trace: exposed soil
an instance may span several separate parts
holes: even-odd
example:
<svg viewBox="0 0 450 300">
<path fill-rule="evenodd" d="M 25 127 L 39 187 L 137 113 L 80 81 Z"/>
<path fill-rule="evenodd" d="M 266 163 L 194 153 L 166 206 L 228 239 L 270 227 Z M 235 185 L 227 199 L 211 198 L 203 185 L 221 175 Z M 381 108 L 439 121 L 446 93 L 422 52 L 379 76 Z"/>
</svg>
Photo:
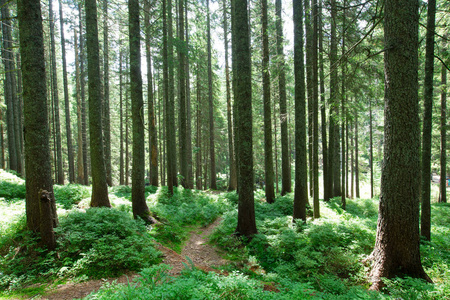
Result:
<svg viewBox="0 0 450 300">
<path fill-rule="evenodd" d="M 163 254 L 163 263 L 170 265 L 172 268 L 169 273 L 173 276 L 179 275 L 185 266 L 184 264 L 189 266 L 192 262 L 196 267 L 205 271 L 217 271 L 211 267 L 225 265 L 228 261 L 219 256 L 216 249 L 207 243 L 207 238 L 213 231 L 216 226 L 221 222 L 220 218 L 205 228 L 201 228 L 191 233 L 190 239 L 186 243 L 180 254 L 158 243 L 157 247 Z M 46 295 L 39 298 L 32 298 L 35 299 L 62 300 L 68 299 L 82 298 L 97 290 L 106 282 L 116 281 L 119 283 L 126 283 L 139 275 L 135 273 L 127 273 L 118 278 L 114 278 L 98 280 L 93 280 L 81 283 L 71 283 L 60 285 Z M 190 263 L 186 257 L 189 257 Z"/>
</svg>

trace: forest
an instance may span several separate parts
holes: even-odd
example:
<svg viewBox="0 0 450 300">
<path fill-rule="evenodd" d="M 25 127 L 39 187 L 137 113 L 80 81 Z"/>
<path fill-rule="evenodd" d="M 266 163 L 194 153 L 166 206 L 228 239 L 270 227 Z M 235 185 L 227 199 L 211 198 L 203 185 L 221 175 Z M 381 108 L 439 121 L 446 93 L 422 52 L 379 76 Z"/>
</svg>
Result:
<svg viewBox="0 0 450 300">
<path fill-rule="evenodd" d="M 0 148 L 0 299 L 450 299 L 450 205 L 446 202 L 450 175 L 447 163 L 447 73 L 450 69 L 449 37 L 450 2 L 441 0 L 227 0 L 0 0 L 1 29 Z"/>
</svg>

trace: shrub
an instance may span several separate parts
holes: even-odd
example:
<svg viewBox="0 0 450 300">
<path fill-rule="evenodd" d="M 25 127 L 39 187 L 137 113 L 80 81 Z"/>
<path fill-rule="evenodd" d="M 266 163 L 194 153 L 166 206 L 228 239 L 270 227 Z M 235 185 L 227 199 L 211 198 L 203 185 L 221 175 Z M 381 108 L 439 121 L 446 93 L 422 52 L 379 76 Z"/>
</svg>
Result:
<svg viewBox="0 0 450 300">
<path fill-rule="evenodd" d="M 81 200 L 90 196 L 90 188 L 82 185 L 76 184 L 70 184 L 62 186 L 58 185 L 55 185 L 54 188 L 55 199 L 57 204 L 61 204 L 64 209 L 72 209 L 73 205 L 78 204 Z"/>
</svg>

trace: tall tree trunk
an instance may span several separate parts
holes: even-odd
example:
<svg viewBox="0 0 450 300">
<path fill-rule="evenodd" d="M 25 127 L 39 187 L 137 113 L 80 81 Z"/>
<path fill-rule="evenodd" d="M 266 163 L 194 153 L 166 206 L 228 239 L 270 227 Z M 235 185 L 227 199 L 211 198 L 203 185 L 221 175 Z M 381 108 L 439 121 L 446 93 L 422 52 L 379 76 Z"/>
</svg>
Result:
<svg viewBox="0 0 450 300">
<path fill-rule="evenodd" d="M 62 58 L 64 94 L 65 106 L 66 135 L 67 143 L 68 160 L 69 170 L 69 183 L 74 183 L 75 181 L 74 155 L 72 141 L 72 133 L 71 129 L 69 96 L 68 89 L 68 83 L 66 61 L 65 39 L 64 34 L 64 20 L 63 15 L 62 0 L 59 0 L 60 29 L 61 41 Z"/>
<path fill-rule="evenodd" d="M 356 198 L 360 198 L 360 194 L 359 175 L 359 149 L 358 130 L 358 115 L 356 112 L 355 117 L 355 194 Z"/>
<path fill-rule="evenodd" d="M 179 142 L 180 160 L 179 160 L 181 179 L 181 184 L 184 188 L 188 188 L 187 179 L 188 175 L 187 154 L 187 127 L 186 90 L 186 75 L 185 70 L 187 45 L 185 43 L 184 0 L 178 0 L 178 7 L 179 14 L 178 23 L 178 38 L 179 42 L 178 53 L 178 66 L 179 88 Z"/>
<path fill-rule="evenodd" d="M 119 51 L 119 98 L 120 106 L 119 110 L 120 110 L 119 114 L 120 114 L 119 118 L 120 128 L 120 145 L 119 172 L 119 182 L 120 186 L 125 184 L 124 175 L 124 130 L 123 125 L 124 121 L 123 106 L 123 70 L 123 53 L 121 48 Z M 121 47 L 121 39 L 119 42 L 119 47 Z"/>
<path fill-rule="evenodd" d="M 284 42 L 282 23 L 282 0 L 276 0 L 276 21 L 277 43 L 277 53 L 279 57 L 279 78 L 278 76 L 279 84 L 280 118 L 282 158 L 282 184 L 281 195 L 292 192 L 289 148 L 288 137 L 286 95 L 285 62 L 283 46 Z"/>
<path fill-rule="evenodd" d="M 239 141 L 237 141 L 239 158 L 239 183 L 238 222 L 236 232 L 238 235 L 250 238 L 257 233 L 255 218 L 253 184 L 254 186 L 253 156 L 252 145 L 253 145 L 252 132 L 252 99 L 251 76 L 250 41 L 248 22 L 247 0 L 234 0 L 235 7 L 233 12 L 234 16 L 234 24 L 232 33 L 235 37 L 236 44 L 233 47 L 233 56 L 235 56 L 236 68 L 237 73 L 233 74 L 236 85 L 235 90 L 235 99 L 237 107 L 237 125 Z"/>
<path fill-rule="evenodd" d="M 271 116 L 272 118 L 270 92 L 270 75 L 269 64 L 270 60 L 269 55 L 269 41 L 267 7 L 267 0 L 261 0 L 262 20 L 261 18 L 262 28 L 262 40 L 263 56 L 262 67 L 263 89 L 264 124 L 264 136 L 265 168 L 265 194 L 267 203 L 272 203 L 275 201 L 274 186 L 273 156 L 272 151 L 272 123 Z"/>
<path fill-rule="evenodd" d="M 431 238 L 431 179 L 431 155 L 432 133 L 432 118 L 433 96 L 434 57 L 434 45 L 436 4 L 436 0 L 429 0 L 428 3 L 427 22 L 426 45 L 426 51 L 424 91 L 424 109 L 423 126 L 422 149 L 422 169 L 421 202 L 421 234 L 428 242 Z"/>
<path fill-rule="evenodd" d="M 217 190 L 216 179 L 216 173 L 215 150 L 214 117 L 213 110 L 214 112 L 213 95 L 212 70 L 212 66 L 211 39 L 211 26 L 209 4 L 209 0 L 207 0 L 207 31 L 208 65 L 208 91 L 209 113 L 209 120 L 210 152 L 210 189 Z"/>
<path fill-rule="evenodd" d="M 84 44 L 82 24 L 83 24 L 82 19 L 82 13 L 81 4 L 78 4 L 79 16 L 79 21 L 80 43 L 80 89 L 82 112 L 81 110 L 82 122 L 82 138 L 83 158 L 84 180 L 84 184 L 87 185 L 89 184 L 88 163 L 87 138 L 87 124 L 88 126 L 86 109 L 85 88 L 85 71 L 84 64 L 85 60 L 84 51 Z"/>
<path fill-rule="evenodd" d="M 0 152 L 1 150 L 0 157 L 0 168 L 5 169 L 6 169 L 5 160 L 5 150 L 4 137 L 3 116 L 3 112 L 0 108 L 0 141 L 1 147 Z"/>
<path fill-rule="evenodd" d="M 24 133 L 23 102 L 23 87 L 21 69 L 21 59 L 20 54 L 18 51 L 16 54 L 17 67 L 14 67 L 15 70 L 17 70 L 17 95 L 16 99 L 17 113 L 17 122 L 15 122 L 16 127 L 16 131 L 18 138 L 18 145 L 19 149 L 18 154 L 18 163 L 20 167 L 20 174 L 25 174 L 24 153 Z"/>
<path fill-rule="evenodd" d="M 319 150 L 319 136 L 318 105 L 319 100 L 318 81 L 318 29 L 319 24 L 318 15 L 318 5 L 317 0 L 312 0 L 313 31 L 311 35 L 312 39 L 312 84 L 313 85 L 312 89 L 313 93 L 312 98 L 312 120 L 313 122 L 312 151 L 313 187 L 313 208 L 314 218 L 320 218 L 319 193 L 319 166 L 318 162 Z"/>
<path fill-rule="evenodd" d="M 108 13 L 108 0 L 103 0 L 103 89 L 103 105 L 102 110 L 103 114 L 102 125 L 103 123 L 104 145 L 105 164 L 106 172 L 106 178 L 108 186 L 113 186 L 112 179 L 111 152 L 111 135 L 110 112 L 110 102 L 109 75 L 109 36 Z"/>
<path fill-rule="evenodd" d="M 306 146 L 306 111 L 305 84 L 303 43 L 304 39 L 303 34 L 303 9 L 302 0 L 294 0 L 293 5 L 294 33 L 294 49 L 295 95 L 295 184 L 293 216 L 293 220 L 300 219 L 306 222 L 306 205 L 308 201 L 307 169 Z"/>
<path fill-rule="evenodd" d="M 133 140 L 132 177 L 132 208 L 134 219 L 140 218 L 147 223 L 151 224 L 155 223 L 153 218 L 151 218 L 149 209 L 146 203 L 145 192 L 145 162 L 145 138 L 144 125 L 142 113 L 144 104 L 143 100 L 142 89 L 141 60 L 140 41 L 139 0 L 128 0 L 129 29 L 129 40 L 130 62 L 130 91 L 132 107 Z"/>
<path fill-rule="evenodd" d="M 18 0 L 18 14 L 20 34 L 20 50 L 23 61 L 22 70 L 24 87 L 23 91 L 24 107 L 25 143 L 26 183 L 26 202 L 27 228 L 35 232 L 40 232 L 43 243 L 49 250 L 55 250 L 56 244 L 53 228 L 57 225 L 57 216 L 53 192 L 50 157 L 50 148 L 47 110 L 42 108 L 47 106 L 47 96 L 42 19 L 39 0 Z M 39 195 L 44 189 L 48 194 L 43 202 Z"/>
<path fill-rule="evenodd" d="M 231 94 L 230 79 L 229 64 L 229 60 L 228 47 L 229 49 L 228 40 L 228 28 L 227 5 L 227 1 L 223 0 L 224 22 L 223 21 L 224 31 L 225 59 L 226 90 L 227 108 L 228 139 L 229 156 L 230 172 L 230 177 L 228 185 L 228 190 L 231 191 L 236 190 L 237 184 L 236 167 L 236 163 L 234 149 L 233 128 L 232 111 Z"/>
<path fill-rule="evenodd" d="M 202 177 L 201 161 L 202 157 L 201 140 L 201 122 L 200 118 L 201 114 L 201 94 L 200 89 L 201 85 L 200 80 L 199 63 L 197 63 L 197 73 L 196 80 L 197 84 L 196 89 L 197 89 L 197 93 L 196 120 L 196 146 L 197 150 L 196 157 L 196 188 L 199 190 L 203 189 L 202 188 L 202 180 L 201 175 Z"/>
<path fill-rule="evenodd" d="M 186 105 L 186 114 L 187 118 L 186 129 L 186 136 L 187 162 L 187 177 L 186 181 L 189 189 L 194 189 L 193 176 L 193 168 L 192 145 L 192 122 L 191 124 L 192 116 L 191 108 L 190 81 L 190 72 L 189 51 L 189 47 L 185 47 L 187 48 L 186 59 Z M 189 45 L 189 32 L 188 11 L 188 7 L 189 1 L 185 0 L 185 35 L 186 44 Z"/>
<path fill-rule="evenodd" d="M 321 129 L 322 151 L 323 177 L 323 181 L 324 201 L 328 201 L 330 198 L 330 190 L 331 182 L 329 174 L 329 159 L 327 140 L 327 134 L 326 125 L 327 125 L 326 116 L 325 84 L 324 66 L 323 49 L 323 23 L 322 4 L 322 0 L 319 0 L 319 43 L 318 47 L 319 53 L 319 65 L 320 87 L 321 116 Z"/>
<path fill-rule="evenodd" d="M 236 168 L 236 173 L 237 183 L 236 190 L 239 194 L 239 182 L 240 178 L 239 169 L 239 147 L 237 143 L 239 140 L 239 136 L 237 115 L 238 115 L 237 111 L 236 94 L 237 94 L 236 89 L 237 84 L 236 80 L 237 80 L 236 76 L 232 76 L 232 85 L 233 95 L 234 99 L 232 107 L 233 121 L 234 149 Z M 231 0 L 231 14 L 230 12 L 231 20 L 231 25 L 232 61 L 232 74 L 235 74 L 237 71 L 238 65 L 235 54 L 237 50 L 235 48 L 237 43 L 237 39 L 235 34 L 236 30 L 235 28 L 236 24 L 235 11 L 235 0 Z"/>
<path fill-rule="evenodd" d="M 346 62 L 344 58 L 344 61 L 341 66 L 342 66 L 341 91 L 341 166 L 342 174 L 341 197 L 341 204 L 343 209 L 346 210 L 346 189 L 345 191 L 346 183 L 346 158 L 345 154 L 346 152 L 345 141 L 346 133 L 345 135 L 346 112 L 345 106 L 346 104 Z M 346 14 L 345 16 L 346 11 L 345 6 L 346 8 L 346 0 L 343 1 L 344 8 L 343 11 L 342 48 L 342 57 L 346 56 L 345 55 L 346 39 L 345 41 L 346 27 Z"/>
<path fill-rule="evenodd" d="M 447 188 L 446 190 L 447 182 L 447 176 L 446 143 L 447 139 L 446 138 L 446 132 L 447 120 L 446 122 L 447 102 L 446 88 L 447 82 L 447 72 L 446 68 L 444 64 L 442 64 L 441 69 L 441 84 L 442 88 L 441 93 L 441 112 L 440 127 L 441 135 L 440 133 L 441 138 L 440 159 L 440 179 L 441 177 L 440 186 L 440 193 L 439 202 L 443 203 L 447 203 Z"/>
<path fill-rule="evenodd" d="M 50 28 L 51 52 L 51 58 L 52 80 L 52 90 L 54 105 L 54 109 L 56 141 L 56 147 L 57 159 L 56 163 L 57 167 L 57 183 L 64 186 L 64 174 L 62 156 L 62 150 L 61 133 L 60 124 L 59 107 L 58 84 L 57 75 L 56 56 L 55 35 L 54 30 L 55 24 L 54 26 L 55 15 L 53 14 L 52 1 L 50 1 L 49 4 Z"/>
<path fill-rule="evenodd" d="M 372 280 L 371 289 L 379 290 L 383 285 L 382 278 L 391 278 L 400 274 L 425 279 L 431 282 L 421 264 L 419 244 L 419 199 L 420 181 L 417 175 L 420 171 L 420 134 L 418 96 L 418 30 L 419 16 L 418 12 L 419 4 L 417 0 L 385 0 L 385 25 L 384 29 L 385 43 L 389 48 L 384 52 L 385 66 L 385 126 L 384 161 L 382 169 L 380 206 L 375 247 L 372 254 L 373 264 L 370 276 Z"/>
<path fill-rule="evenodd" d="M 147 80 L 148 90 L 147 95 L 148 109 L 149 143 L 149 166 L 150 176 L 149 181 L 150 185 L 154 186 L 158 186 L 158 157 L 156 119 L 155 114 L 154 103 L 153 82 L 152 67 L 150 31 L 150 4 L 149 0 L 144 1 L 145 27 L 145 43 L 146 47 L 147 67 Z"/>
<path fill-rule="evenodd" d="M 77 171 L 76 182 L 80 184 L 84 184 L 84 179 L 85 173 L 84 175 L 83 160 L 83 150 L 82 127 L 82 114 L 81 93 L 80 88 L 81 90 L 80 79 L 81 81 L 79 52 L 78 41 L 78 35 L 76 27 L 74 30 L 74 40 L 75 62 L 76 91 L 77 115 Z"/>
<path fill-rule="evenodd" d="M 14 101 L 13 92 L 15 88 L 12 81 L 13 76 L 12 75 L 13 70 L 12 61 L 12 46 L 11 23 L 9 15 L 9 9 L 6 0 L 0 1 L 1 7 L 2 31 L 2 57 L 4 65 L 5 76 L 4 81 L 4 94 L 6 105 L 6 121 L 8 145 L 9 163 L 9 169 L 18 172 L 19 170 L 19 165 L 18 163 L 19 159 L 16 146 L 16 136 L 14 112 Z"/>
<path fill-rule="evenodd" d="M 311 14 L 312 16 L 311 0 L 304 0 L 305 22 L 306 51 L 306 80 L 307 102 L 308 131 L 308 162 L 309 192 L 309 196 L 313 197 L 314 178 L 313 173 L 314 168 L 313 165 L 313 130 L 314 126 L 313 121 L 313 104 L 314 100 L 313 89 L 313 53 L 312 55 L 313 50 L 312 39 L 313 41 L 312 32 L 312 25 Z"/>
<path fill-rule="evenodd" d="M 129 90 L 130 89 L 126 88 L 125 95 L 125 185 L 128 186 L 129 184 L 129 143 L 129 94 Z M 125 68 L 125 72 L 128 72 L 128 61 L 127 59 Z M 129 78 L 130 77 L 126 76 L 126 80 L 127 87 L 130 82 Z"/>
<path fill-rule="evenodd" d="M 87 51 L 88 65 L 88 79 L 89 101 L 89 120 L 90 142 L 91 165 L 92 179 L 92 186 L 91 207 L 111 207 L 108 196 L 108 188 L 107 184 L 103 142 L 102 119 L 102 104 L 100 76 L 99 45 L 98 39 L 97 16 L 97 7 L 96 0 L 85 0 L 86 18 Z"/>
<path fill-rule="evenodd" d="M 375 197 L 374 196 L 374 180 L 373 159 L 373 115 L 372 106 L 372 102 L 369 98 L 369 146 L 370 150 L 369 157 L 370 180 L 370 188 L 371 198 Z"/>
</svg>

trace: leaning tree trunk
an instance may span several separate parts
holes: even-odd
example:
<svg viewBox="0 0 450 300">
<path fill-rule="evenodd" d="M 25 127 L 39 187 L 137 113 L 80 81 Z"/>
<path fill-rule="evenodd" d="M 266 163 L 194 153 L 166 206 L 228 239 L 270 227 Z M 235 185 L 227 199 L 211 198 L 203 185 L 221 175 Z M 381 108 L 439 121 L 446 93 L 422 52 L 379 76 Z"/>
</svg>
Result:
<svg viewBox="0 0 450 300">
<path fill-rule="evenodd" d="M 425 279 L 431 283 L 421 264 L 419 244 L 419 190 L 420 156 L 419 152 L 420 144 L 420 133 L 418 95 L 418 27 L 419 17 L 418 12 L 419 4 L 417 0 L 385 0 L 385 44 L 387 49 L 384 55 L 385 63 L 385 139 L 381 183 L 381 191 L 376 241 L 374 250 L 372 254 L 373 264 L 370 276 L 372 280 L 371 289 L 378 290 L 382 288 L 383 284 L 382 278 L 391 278 L 398 275 L 404 275 Z"/>
</svg>

